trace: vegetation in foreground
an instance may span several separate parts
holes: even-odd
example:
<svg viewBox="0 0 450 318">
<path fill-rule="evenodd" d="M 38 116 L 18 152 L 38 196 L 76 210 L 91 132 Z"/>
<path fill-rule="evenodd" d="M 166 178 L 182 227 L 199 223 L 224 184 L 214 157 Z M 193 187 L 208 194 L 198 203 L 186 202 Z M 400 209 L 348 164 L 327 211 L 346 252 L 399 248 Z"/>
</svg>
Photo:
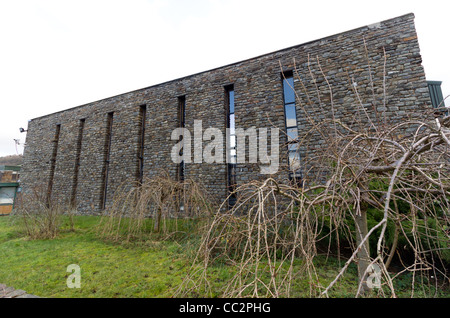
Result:
<svg viewBox="0 0 450 318">
<path fill-rule="evenodd" d="M 149 240 L 145 242 L 123 243 L 102 239 L 96 234 L 100 218 L 93 216 L 75 216 L 73 230 L 68 218 L 63 219 L 58 236 L 53 239 L 30 239 L 26 237 L 17 217 L 0 217 L 0 282 L 42 297 L 86 298 L 91 297 L 103 298 L 176 297 L 178 288 L 188 274 L 198 245 L 195 237 L 182 240 Z M 217 262 L 208 268 L 208 280 L 211 284 L 212 293 L 191 292 L 187 297 L 221 297 L 222 290 L 235 273 L 236 268 L 225 263 Z M 337 274 L 340 267 L 345 260 L 319 254 L 314 260 L 319 279 L 318 284 L 327 285 Z M 329 295 L 331 297 L 354 297 L 358 283 L 357 268 L 352 265 Z M 311 285 L 306 277 L 294 277 L 291 286 L 291 297 L 310 297 Z M 411 274 L 405 274 L 395 280 L 398 296 L 403 297 L 411 297 Z M 71 273 L 65 270 L 71 264 L 78 264 L 81 269 L 81 288 L 67 288 L 67 279 Z M 415 288 L 414 297 L 432 296 L 437 297 L 449 297 L 448 291 L 435 291 L 425 284 Z M 299 259 L 294 266 L 294 270 L 300 270 L 303 264 Z M 375 289 L 372 296 L 377 297 Z"/>
</svg>

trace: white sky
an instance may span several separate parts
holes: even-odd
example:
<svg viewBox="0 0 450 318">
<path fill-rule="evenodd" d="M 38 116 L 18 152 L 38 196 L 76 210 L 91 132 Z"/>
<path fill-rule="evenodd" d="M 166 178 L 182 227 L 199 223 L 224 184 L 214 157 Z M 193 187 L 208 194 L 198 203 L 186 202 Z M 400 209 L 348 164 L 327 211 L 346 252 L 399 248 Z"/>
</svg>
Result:
<svg viewBox="0 0 450 318">
<path fill-rule="evenodd" d="M 0 156 L 23 153 L 23 145 L 16 147 L 13 139 L 19 139 L 21 144 L 25 142 L 25 133 L 18 132 L 20 127 L 27 128 L 28 120 L 44 115 L 228 64 L 412 12 L 416 15 L 416 27 L 427 79 L 443 81 L 442 88 L 444 96 L 450 95 L 449 43 L 448 1 L 419 0 L 326 1 L 254 0 L 4 0 L 0 0 Z"/>
</svg>

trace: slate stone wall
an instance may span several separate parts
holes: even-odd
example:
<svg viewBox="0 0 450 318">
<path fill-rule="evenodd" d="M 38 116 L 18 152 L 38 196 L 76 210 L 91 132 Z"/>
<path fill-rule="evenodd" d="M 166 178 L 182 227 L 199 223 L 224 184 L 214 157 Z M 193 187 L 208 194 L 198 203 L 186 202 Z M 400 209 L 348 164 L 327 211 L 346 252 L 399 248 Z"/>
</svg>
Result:
<svg viewBox="0 0 450 318">
<path fill-rule="evenodd" d="M 282 71 L 292 71 L 296 77 L 294 84 L 297 95 L 297 119 L 300 134 L 310 130 L 313 121 L 320 122 L 333 116 L 352 125 L 365 108 L 375 122 L 379 117 L 400 120 L 406 116 L 417 117 L 421 109 L 431 106 L 414 23 L 414 14 L 399 17 L 222 67 L 150 87 L 126 93 L 31 120 L 28 129 L 22 174 L 22 185 L 25 193 L 37 188 L 51 191 L 51 199 L 69 203 L 75 192 L 74 203 L 80 213 L 98 213 L 102 211 L 102 194 L 105 190 L 105 151 L 109 153 L 105 203 L 106 207 L 111 203 L 113 194 L 122 184 L 137 180 L 139 146 L 140 142 L 140 105 L 146 105 L 144 149 L 144 177 L 156 176 L 165 171 L 176 179 L 177 165 L 171 161 L 171 149 L 177 142 L 171 139 L 171 132 L 178 127 L 178 96 L 186 96 L 186 127 L 194 136 L 194 120 L 202 120 L 202 131 L 210 127 L 222 129 L 225 144 L 226 110 L 225 86 L 233 84 L 235 93 L 236 128 L 255 128 L 285 127 L 282 81 Z M 211 196 L 219 202 L 226 197 L 227 164 L 193 162 L 186 164 L 185 177 L 202 181 Z M 265 178 L 258 164 L 244 163 L 237 166 L 237 184 L 257 178 Z M 301 148 L 302 158 L 311 158 L 316 150 L 321 148 L 324 139 L 317 132 L 308 136 L 309 142 Z M 282 147 L 287 138 L 280 132 L 280 168 L 275 177 L 287 180 L 287 156 Z M 106 149 L 108 113 L 113 112 L 111 147 Z M 80 149 L 80 122 L 82 118 L 84 122 Z M 60 125 L 59 138 L 55 141 L 56 125 Z M 77 179 L 75 176 L 75 164 L 79 162 Z M 52 164 L 54 173 L 51 181 Z"/>
</svg>

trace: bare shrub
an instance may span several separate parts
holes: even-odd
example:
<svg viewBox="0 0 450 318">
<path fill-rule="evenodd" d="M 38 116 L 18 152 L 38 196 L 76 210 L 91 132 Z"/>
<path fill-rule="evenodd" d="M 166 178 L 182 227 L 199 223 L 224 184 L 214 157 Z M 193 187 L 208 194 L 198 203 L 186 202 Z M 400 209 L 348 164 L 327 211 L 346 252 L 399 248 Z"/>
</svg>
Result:
<svg viewBox="0 0 450 318">
<path fill-rule="evenodd" d="M 12 215 L 13 215 L 24 232 L 26 236 L 32 239 L 52 239 L 56 237 L 60 231 L 63 223 L 62 216 L 65 214 L 69 214 L 69 222 L 72 230 L 73 228 L 73 222 L 71 210 L 67 206 L 58 204 L 48 200 L 48 192 L 42 188 L 35 188 L 27 193 L 21 193 L 17 198 L 16 205 Z"/>
<path fill-rule="evenodd" d="M 164 175 L 146 179 L 140 184 L 126 183 L 116 191 L 113 200 L 112 206 L 107 209 L 100 223 L 99 232 L 103 237 L 117 241 L 146 240 L 152 235 L 158 234 L 161 238 L 166 238 L 189 231 L 196 231 L 200 225 L 198 224 L 202 219 L 212 214 L 212 204 L 205 194 L 207 193 L 198 183 L 188 179 L 181 182 L 174 180 L 166 174 Z"/>
<path fill-rule="evenodd" d="M 312 134 L 320 134 L 324 141 L 321 149 L 305 160 L 305 166 L 312 168 L 305 173 L 306 187 L 300 191 L 308 190 L 311 184 L 324 184 L 323 190 L 316 195 L 315 202 L 330 207 L 325 211 L 330 218 L 341 222 L 335 223 L 336 234 L 349 218 L 355 227 L 349 238 L 353 245 L 353 253 L 336 278 L 323 292 L 325 296 L 353 260 L 358 264 L 359 281 L 358 296 L 371 289 L 367 286 L 368 271 L 374 263 L 378 266 L 391 295 L 395 297 L 395 292 L 388 268 L 397 251 L 397 245 L 400 233 L 414 255 L 413 264 L 406 267 L 408 271 L 425 275 L 427 271 L 439 272 L 444 281 L 448 281 L 445 265 L 441 252 L 449 249 L 448 220 L 450 186 L 449 175 L 450 118 L 435 110 L 426 107 L 416 116 L 387 116 L 385 111 L 389 109 L 386 99 L 386 77 L 382 78 L 382 94 L 377 94 L 368 61 L 370 96 L 363 96 L 351 78 L 352 88 L 357 101 L 352 118 L 339 119 L 334 114 L 333 88 L 328 81 L 317 58 L 316 68 L 324 78 L 325 86 L 329 92 L 326 105 L 333 113 L 330 119 L 320 121 L 312 116 L 307 117 L 311 130 L 299 136 L 300 143 L 308 147 Z M 306 115 L 311 108 L 317 107 L 310 92 L 303 90 L 308 104 L 300 104 Z M 368 210 L 380 211 L 381 216 L 375 224 L 368 225 Z M 386 245 L 387 228 L 389 221 L 395 228 L 391 246 Z M 314 92 L 320 102 L 320 88 Z M 311 79 L 315 81 L 313 73 L 309 65 Z M 375 242 L 371 252 L 369 241 Z M 300 86 L 303 79 L 298 75 Z M 386 64 L 386 55 L 384 55 L 384 68 Z M 379 106 L 384 112 L 377 112 Z M 371 111 L 366 110 L 371 106 Z"/>
<path fill-rule="evenodd" d="M 364 291 L 367 278 L 367 269 L 370 264 L 377 264 L 381 269 L 391 293 L 395 296 L 392 280 L 387 270 L 397 249 L 398 236 L 402 233 L 414 255 L 414 263 L 410 269 L 415 276 L 417 272 L 432 270 L 439 271 L 440 250 L 448 249 L 448 234 L 445 230 L 448 225 L 448 199 L 450 184 L 448 177 L 449 170 L 448 151 L 450 144 L 446 141 L 450 122 L 448 118 L 425 121 L 409 120 L 399 123 L 393 123 L 371 132 L 358 132 L 346 127 L 348 134 L 339 138 L 344 144 L 339 155 L 335 157 L 336 163 L 332 172 L 332 177 L 327 184 L 328 200 L 345 203 L 350 209 L 333 208 L 333 214 L 350 214 L 356 225 L 356 245 L 353 254 L 342 270 L 346 269 L 350 261 L 358 260 L 360 271 L 360 292 Z M 367 222 L 367 215 L 369 207 L 382 212 L 380 221 L 368 229 Z M 386 246 L 386 231 L 389 220 L 396 225 L 392 246 Z M 377 237 L 375 251 L 370 254 L 369 241 L 370 236 Z M 326 295 L 334 280 L 324 292 Z M 427 248 L 423 244 L 426 240 L 429 244 Z M 445 272 L 440 273 L 448 280 Z M 439 252 L 431 254 L 432 249 Z M 433 222 L 433 227 L 428 226 Z"/>
<path fill-rule="evenodd" d="M 290 288 L 295 276 L 301 274 L 293 268 L 298 268 L 298 260 L 302 259 L 301 275 L 307 275 L 311 281 L 317 281 L 317 275 L 314 268 L 313 259 L 316 254 L 315 242 L 317 237 L 318 216 L 311 207 L 307 196 L 288 185 L 279 183 L 272 178 L 262 181 L 254 181 L 239 187 L 235 190 L 238 197 L 236 204 L 229 210 L 223 209 L 229 201 L 225 201 L 219 211 L 227 210 L 216 214 L 202 240 L 198 253 L 190 274 L 177 292 L 181 295 L 198 290 L 211 294 L 211 286 L 208 280 L 208 268 L 212 265 L 219 263 L 224 263 L 234 269 L 234 275 L 225 285 L 223 290 L 219 294 L 223 297 L 286 297 L 290 295 Z M 311 284 L 310 295 L 317 295 L 317 289 Z"/>
</svg>

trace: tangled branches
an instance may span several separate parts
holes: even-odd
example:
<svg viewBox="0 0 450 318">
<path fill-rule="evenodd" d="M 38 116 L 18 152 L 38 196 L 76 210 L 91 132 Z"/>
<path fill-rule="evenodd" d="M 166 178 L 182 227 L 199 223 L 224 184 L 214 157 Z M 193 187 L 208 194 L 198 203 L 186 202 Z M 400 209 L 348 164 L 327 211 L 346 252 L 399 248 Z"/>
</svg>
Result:
<svg viewBox="0 0 450 318">
<path fill-rule="evenodd" d="M 18 217 L 19 224 L 23 229 L 26 236 L 32 239 L 52 239 L 56 238 L 62 228 L 63 222 L 62 216 L 66 215 L 68 219 L 70 230 L 74 230 L 73 211 L 69 205 L 60 204 L 56 202 L 49 201 L 47 197 L 47 190 L 42 187 L 34 187 L 28 194 L 21 193 L 16 199 L 16 205 L 13 214 Z"/>
<path fill-rule="evenodd" d="M 350 132 L 341 141 L 347 141 L 336 159 L 337 164 L 326 189 L 336 200 L 336 193 L 349 195 L 345 201 L 353 206 L 353 218 L 367 223 L 367 211 L 369 207 L 383 211 L 381 220 L 368 231 L 362 228 L 358 230 L 358 245 L 349 261 L 354 260 L 361 251 L 366 249 L 362 256 L 367 260 L 360 271 L 367 271 L 368 263 L 377 263 L 389 281 L 388 268 L 396 251 L 396 243 L 392 245 L 390 252 L 386 252 L 385 235 L 389 220 L 395 224 L 396 230 L 394 241 L 398 241 L 399 232 L 403 233 L 415 257 L 414 268 L 437 270 L 435 264 L 430 264 L 430 250 L 437 251 L 448 249 L 448 234 L 445 230 L 448 226 L 448 216 L 449 206 L 448 197 L 450 193 L 448 140 L 450 119 L 447 117 L 426 122 L 408 121 L 391 125 L 388 129 L 378 130 L 370 135 L 357 132 L 345 127 Z M 370 256 L 366 242 L 379 227 L 381 229 L 378 235 L 375 259 L 369 260 Z M 365 283 L 367 273 L 361 273 L 361 285 Z M 433 244 L 424 249 L 423 241 Z M 437 262 L 432 258 L 441 255 L 439 252 L 431 257 L 432 263 Z M 429 227 L 428 220 L 433 220 L 433 227 Z M 405 228 L 406 224 L 413 224 L 411 229 Z M 327 293 L 333 283 L 323 292 Z M 420 223 L 424 223 L 424 227 L 420 230 Z M 390 281 L 393 295 L 395 294 Z"/>
<path fill-rule="evenodd" d="M 206 271 L 209 265 L 218 262 L 227 264 L 236 270 L 235 274 L 227 283 L 223 293 L 223 297 L 279 297 L 283 295 L 289 295 L 290 288 L 294 273 L 294 265 L 300 256 L 304 261 L 302 267 L 312 280 L 317 280 L 312 261 L 315 254 L 315 241 L 317 234 L 315 226 L 316 222 L 315 215 L 307 213 L 304 205 L 308 204 L 306 196 L 300 196 L 287 185 L 278 183 L 275 179 L 270 178 L 262 182 L 254 181 L 240 187 L 235 191 L 240 195 L 237 203 L 227 212 L 216 214 L 203 238 L 197 257 L 197 261 L 203 262 L 203 266 L 194 273 L 187 279 L 195 288 L 202 285 L 208 286 Z M 201 277 L 199 282 L 192 282 L 194 276 Z"/>
<path fill-rule="evenodd" d="M 446 268 L 450 260 L 449 233 L 450 156 L 450 118 L 426 107 L 413 117 L 405 116 L 387 117 L 386 112 L 376 112 L 377 106 L 385 110 L 389 108 L 386 96 L 386 77 L 382 79 L 382 97 L 377 96 L 369 63 L 369 102 L 363 98 L 354 81 L 350 78 L 354 100 L 352 117 L 338 119 L 333 96 L 333 88 L 317 58 L 315 71 L 308 56 L 308 79 L 302 78 L 295 67 L 297 82 L 301 89 L 295 90 L 297 104 L 302 111 L 305 129 L 296 140 L 302 159 L 303 184 L 280 183 L 272 177 L 260 183 L 256 181 L 242 185 L 236 189 L 237 203 L 226 213 L 217 213 L 203 239 L 196 261 L 200 266 L 193 266 L 192 274 L 186 279 L 184 288 L 208 288 L 207 268 L 220 258 L 237 269 L 224 291 L 223 296 L 268 296 L 272 297 L 289 296 L 292 281 L 306 274 L 309 280 L 310 294 L 327 296 L 352 263 L 357 263 L 359 279 L 357 295 L 364 295 L 373 287 L 374 267 L 380 269 L 376 274 L 380 294 L 396 297 L 394 278 L 406 271 L 413 274 L 412 295 L 417 274 L 425 282 L 436 285 L 449 283 Z M 339 245 L 341 233 L 352 247 L 352 253 L 335 278 L 324 286 L 319 283 L 313 260 L 317 253 L 317 246 L 325 237 L 329 238 L 335 233 Z M 395 276 L 388 270 L 394 258 L 404 266 Z M 412 260 L 403 258 L 398 244 L 413 255 Z M 323 111 L 328 114 L 332 114 L 327 121 L 320 116 L 311 115 Z M 295 261 L 303 262 L 302 270 L 294 273 Z M 316 84 L 316 91 L 312 92 L 305 86 L 308 81 Z M 317 76 L 321 76 L 326 89 L 317 85 Z M 316 136 L 320 136 L 320 148 L 315 144 Z M 386 54 L 382 73 L 386 74 Z M 327 222 L 328 234 L 323 230 Z M 375 111 L 367 111 L 371 105 Z M 429 280 L 431 276 L 441 279 Z M 323 99 L 323 90 L 328 93 Z"/>
<path fill-rule="evenodd" d="M 180 231 L 187 231 L 181 227 L 190 222 L 178 222 L 179 219 L 187 220 L 192 219 L 196 221 L 212 213 L 212 206 L 205 194 L 204 189 L 197 183 L 191 180 L 186 180 L 182 183 L 172 179 L 167 174 L 144 180 L 141 184 L 130 187 L 125 182 L 124 187 L 129 189 L 115 192 L 112 206 L 103 217 L 100 227 L 100 235 L 115 240 L 123 239 L 127 241 L 135 239 L 145 239 L 147 234 L 157 233 L 166 237 L 174 235 Z"/>
<path fill-rule="evenodd" d="M 383 77 L 380 81 L 384 89 L 376 90 L 367 49 L 364 42 L 367 58 L 368 84 L 365 92 L 361 92 L 353 78 L 348 78 L 356 101 L 352 106 L 353 116 L 341 119 L 336 116 L 332 85 L 330 84 L 318 58 L 314 66 L 308 57 L 308 69 L 311 81 L 317 83 L 317 74 L 324 79 L 324 85 L 329 95 L 321 99 L 321 89 L 317 85 L 315 93 L 308 90 L 298 71 L 297 76 L 302 92 L 296 92 L 296 96 L 310 129 L 299 136 L 299 143 L 307 149 L 314 149 L 316 145 L 311 145 L 312 135 L 320 135 L 323 143 L 319 151 L 314 151 L 312 156 L 307 153 L 303 165 L 310 168 L 305 173 L 307 186 L 299 191 L 307 191 L 311 184 L 323 184 L 323 190 L 316 195 L 315 202 L 329 207 L 326 212 L 336 226 L 337 232 L 344 224 L 343 220 L 349 219 L 355 225 L 351 239 L 356 240 L 352 255 L 336 279 L 322 292 L 325 296 L 352 261 L 357 262 L 359 271 L 359 294 L 368 291 L 367 281 L 369 270 L 374 263 L 380 268 L 394 297 L 395 293 L 388 270 L 395 254 L 401 259 L 397 247 L 399 239 L 414 253 L 414 262 L 410 269 L 413 274 L 433 269 L 435 278 L 438 271 L 444 281 L 449 282 L 444 264 L 449 262 L 449 217 L 449 155 L 450 118 L 443 116 L 444 112 L 424 106 L 418 114 L 387 117 L 386 110 L 393 106 L 388 104 L 386 90 L 386 54 L 384 53 Z M 314 109 L 331 109 L 332 117 L 328 120 L 320 121 L 309 115 Z M 368 212 L 379 211 L 382 217 L 368 227 Z M 390 248 L 386 243 L 388 225 L 395 228 Z M 381 96 L 377 96 L 376 91 L 382 91 Z M 378 107 L 384 111 L 379 114 Z"/>
<path fill-rule="evenodd" d="M 449 283 L 445 267 L 450 259 L 443 257 L 443 253 L 448 252 L 449 235 L 448 231 L 449 191 L 448 131 L 449 118 L 424 123 L 413 121 L 396 124 L 377 135 L 363 134 L 344 127 L 350 132 L 338 141 L 343 144 L 333 165 L 329 166 L 329 178 L 321 184 L 298 186 L 281 183 L 272 178 L 262 181 L 249 182 L 236 189 L 238 202 L 225 213 L 216 213 L 205 235 L 190 275 L 178 292 L 201 288 L 211 288 L 207 276 L 207 269 L 217 262 L 228 264 L 235 269 L 234 275 L 226 284 L 222 297 L 285 297 L 290 295 L 291 284 L 300 277 L 308 277 L 311 296 L 327 295 L 354 261 L 358 264 L 360 278 L 357 295 L 362 295 L 370 289 L 368 284 L 374 264 L 380 268 L 379 278 L 388 289 L 380 289 L 381 293 L 396 297 L 392 274 L 387 270 L 395 254 L 401 259 L 397 246 L 400 237 L 414 256 L 412 264 L 405 265 L 404 271 L 426 275 L 429 270 Z M 353 252 L 336 277 L 326 286 L 321 285 L 314 263 L 318 242 L 331 233 L 323 233 L 323 224 L 326 220 L 335 227 L 336 234 L 349 227 L 348 220 L 354 225 L 347 238 L 353 246 Z M 381 216 L 377 223 L 368 226 L 367 215 L 370 210 L 379 211 Z M 395 233 L 388 246 L 386 236 L 388 224 L 395 226 Z M 412 127 L 416 128 L 410 135 L 398 136 Z M 370 251 L 369 240 L 376 243 L 376 251 Z M 298 262 L 302 264 L 299 271 Z"/>
</svg>

